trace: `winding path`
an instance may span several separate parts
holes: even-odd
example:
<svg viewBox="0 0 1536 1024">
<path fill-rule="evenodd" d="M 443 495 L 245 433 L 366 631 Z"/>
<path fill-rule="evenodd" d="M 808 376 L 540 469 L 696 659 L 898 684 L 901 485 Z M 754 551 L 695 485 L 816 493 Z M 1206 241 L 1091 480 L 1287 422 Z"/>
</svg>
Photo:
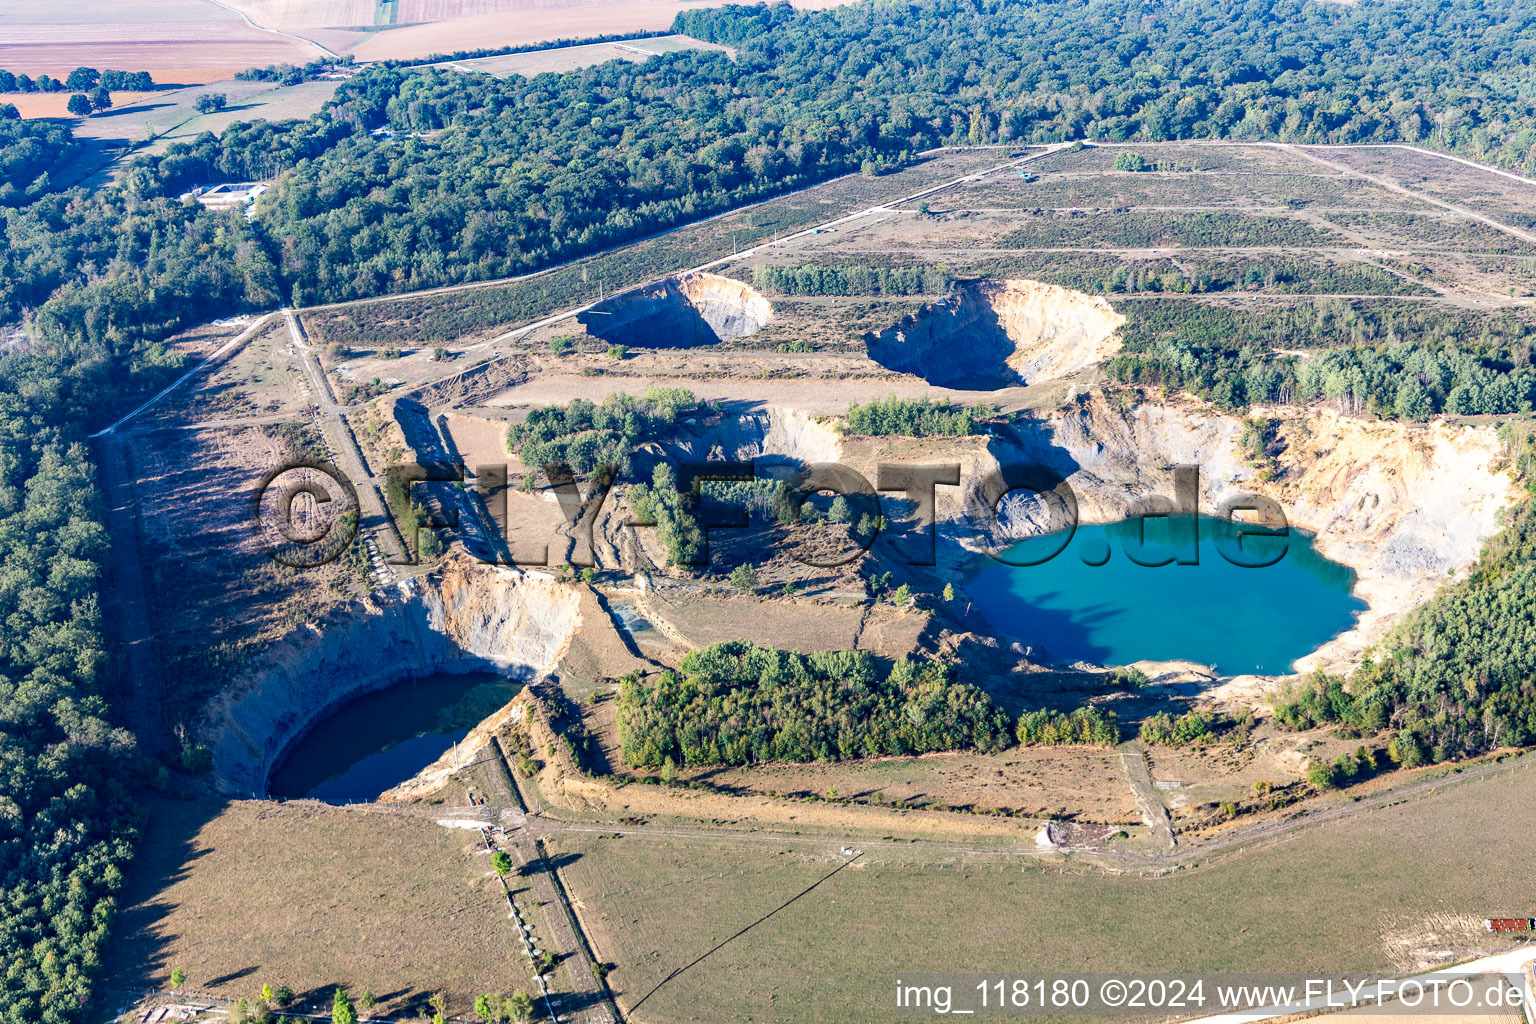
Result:
<svg viewBox="0 0 1536 1024">
<path fill-rule="evenodd" d="M 279 36 L 314 48 L 324 56 L 339 60 L 343 59 L 341 55 L 312 39 L 277 29 L 266 27 L 255 22 L 243 11 L 217 0 L 205 0 L 210 4 L 240 17 L 246 25 L 254 30 Z"/>
</svg>

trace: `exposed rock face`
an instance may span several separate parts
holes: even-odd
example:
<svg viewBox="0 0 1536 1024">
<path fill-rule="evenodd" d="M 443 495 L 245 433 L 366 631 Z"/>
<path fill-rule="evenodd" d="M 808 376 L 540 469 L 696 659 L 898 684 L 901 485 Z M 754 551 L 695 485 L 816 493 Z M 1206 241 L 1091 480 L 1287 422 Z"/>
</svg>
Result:
<svg viewBox="0 0 1536 1024">
<path fill-rule="evenodd" d="M 1354 628 L 1297 663 L 1299 670 L 1347 671 L 1406 612 L 1429 599 L 1452 576 L 1474 563 L 1485 539 L 1499 529 L 1499 513 L 1517 498 L 1509 473 L 1499 468 L 1503 450 L 1493 427 L 1384 423 L 1345 417 L 1326 409 L 1271 409 L 1266 413 L 1280 420 L 1282 477 L 1267 484 L 1237 455 L 1236 442 L 1243 421 L 1192 404 L 1173 407 L 1142 405 L 1121 411 L 1097 397 L 1013 428 L 1012 433 L 963 458 L 965 484 L 961 498 L 939 499 L 940 530 L 974 550 L 1037 534 L 1047 523 L 1045 504 L 1022 491 L 1003 499 L 995 528 L 980 530 L 966 513 L 982 500 L 974 480 L 1006 463 L 1037 463 L 1065 478 L 1078 502 L 1080 523 L 1105 523 L 1127 518 L 1148 494 L 1175 499 L 1174 465 L 1199 466 L 1199 511 L 1215 515 L 1224 500 L 1247 492 L 1277 499 L 1290 525 L 1314 535 L 1317 551 L 1357 572 L 1356 595 L 1369 604 Z"/>
<path fill-rule="evenodd" d="M 725 458 L 744 462 L 756 459 L 768 463 L 776 462 L 809 464 L 838 461 L 842 455 L 842 438 L 831 425 L 807 413 L 795 409 L 767 408 L 747 411 L 737 415 L 726 414 L 719 417 L 719 422 L 707 421 L 704 425 L 686 429 L 679 439 L 659 445 L 669 458 L 702 461 Z"/>
<path fill-rule="evenodd" d="M 612 343 L 644 348 L 668 348 L 705 346 L 753 334 L 769 321 L 773 312 L 770 303 L 759 293 L 740 281 L 707 273 L 689 273 L 620 294 L 579 315 L 578 320 L 594 336 Z"/>
<path fill-rule="evenodd" d="M 1377 642 L 1403 613 L 1426 601 L 1449 580 L 1475 562 L 1486 538 L 1499 530 L 1499 513 L 1516 501 L 1518 488 L 1500 465 L 1505 456 L 1494 426 L 1457 426 L 1441 421 L 1425 425 L 1371 422 L 1318 409 L 1303 418 L 1282 419 L 1281 436 L 1288 446 L 1280 458 L 1287 471 L 1279 486 L 1268 488 L 1281 502 L 1293 522 L 1316 534 L 1318 549 L 1327 557 L 1355 568 L 1360 575 L 1355 592 L 1370 604 L 1356 628 L 1297 663 L 1302 672 L 1319 666 L 1336 673 L 1357 664 L 1366 647 Z"/>
<path fill-rule="evenodd" d="M 1121 347 L 1117 332 L 1125 320 L 1107 301 L 1053 285 L 1023 280 L 984 280 L 964 285 L 954 296 L 926 306 L 885 331 L 865 335 L 869 356 L 888 369 L 920 376 L 931 383 L 945 387 L 985 390 L 1052 379 L 1104 360 Z"/>
<path fill-rule="evenodd" d="M 455 560 L 430 579 L 414 584 L 408 593 L 381 603 L 366 602 L 350 606 L 321 627 L 307 626 L 293 632 L 208 706 L 201 735 L 214 752 L 215 781 L 221 791 L 234 795 L 264 794 L 268 775 L 287 747 L 332 710 L 359 696 L 414 677 L 441 672 L 496 671 L 513 678 L 534 679 L 548 672 L 564 653 L 581 620 L 577 591 L 542 575 Z"/>
</svg>

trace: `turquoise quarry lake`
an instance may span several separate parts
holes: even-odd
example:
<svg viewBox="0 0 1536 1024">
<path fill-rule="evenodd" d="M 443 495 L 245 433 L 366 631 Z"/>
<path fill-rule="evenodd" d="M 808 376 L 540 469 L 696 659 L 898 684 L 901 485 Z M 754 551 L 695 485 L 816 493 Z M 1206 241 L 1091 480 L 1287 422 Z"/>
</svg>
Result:
<svg viewBox="0 0 1536 1024">
<path fill-rule="evenodd" d="M 984 557 L 973 568 L 965 592 L 997 633 L 1032 646 L 1054 662 L 1082 660 L 1111 666 L 1139 660 L 1185 659 L 1212 666 L 1223 675 L 1289 673 L 1293 662 L 1350 628 L 1366 604 L 1352 595 L 1354 571 L 1317 554 L 1310 536 L 1293 529 L 1284 537 L 1255 535 L 1255 528 L 1212 517 L 1175 516 L 1128 520 L 1106 525 L 1081 525 L 1061 552 L 1063 533 L 1028 539 L 1007 549 L 1000 556 L 1014 562 L 1047 560 L 1035 565 L 1009 565 Z M 1171 558 L 1198 564 L 1154 564 Z"/>
</svg>

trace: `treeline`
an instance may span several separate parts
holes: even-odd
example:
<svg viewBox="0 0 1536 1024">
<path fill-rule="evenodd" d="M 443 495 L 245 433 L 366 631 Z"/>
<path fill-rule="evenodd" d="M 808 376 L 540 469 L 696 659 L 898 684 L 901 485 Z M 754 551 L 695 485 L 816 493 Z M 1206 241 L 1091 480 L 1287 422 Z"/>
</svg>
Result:
<svg viewBox="0 0 1536 1024">
<path fill-rule="evenodd" d="M 987 405 L 972 407 L 955 406 L 946 402 L 924 399 L 903 399 L 892 395 L 867 403 L 850 405 L 846 417 L 847 433 L 870 436 L 893 435 L 915 437 L 944 436 L 966 436 L 978 433 L 978 422 L 997 414 L 996 407 Z"/>
<path fill-rule="evenodd" d="M 1129 213 L 1067 216 L 1035 213 L 1025 225 L 1002 237 L 1000 245 L 1024 248 L 1088 246 L 1102 245 L 1129 248 L 1176 246 L 1201 248 L 1277 246 L 1316 247 L 1340 244 L 1343 240 L 1339 234 L 1323 230 L 1301 219 L 1274 215 L 1245 215 L 1217 212 L 1145 214 Z"/>
<path fill-rule="evenodd" d="M 1156 713 L 1143 721 L 1139 729 L 1139 739 L 1150 745 L 1175 746 L 1186 746 L 1194 744 L 1208 737 L 1213 732 L 1213 717 L 1197 711 L 1190 711 L 1176 717 L 1167 711 Z"/>
<path fill-rule="evenodd" d="M 303 65 L 296 65 L 289 63 L 281 63 L 258 68 L 251 68 L 240 71 L 234 77 L 239 80 L 250 81 L 273 82 L 288 86 L 295 85 L 315 79 L 339 66 L 351 65 L 356 59 L 350 55 L 344 55 L 339 58 L 320 58 Z"/>
<path fill-rule="evenodd" d="M 101 398 L 96 375 L 38 355 L 0 356 L 0 581 L 0 890 L 0 953 L 7 967 L 0 979 L 0 1019 L 57 1024 L 76 1020 L 89 1001 L 132 839 L 126 786 L 139 776 L 132 736 L 110 724 L 101 690 L 105 659 L 98 588 L 108 545 L 92 469 L 79 426 Z"/>
<path fill-rule="evenodd" d="M 533 409 L 524 422 L 509 428 L 508 443 L 530 473 L 544 466 L 566 465 L 578 474 L 590 475 L 602 466 L 614 466 L 627 472 L 633 452 L 640 444 L 667 435 L 682 414 L 697 407 L 698 401 L 688 389 L 651 386 L 641 399 L 624 393 L 612 393 L 600 403 L 578 398 L 566 405 Z"/>
<path fill-rule="evenodd" d="M 861 650 L 805 654 L 768 648 L 737 639 L 689 653 L 677 669 L 647 680 L 636 674 L 622 681 L 617 706 L 619 736 L 625 761 L 637 767 L 735 765 L 774 761 L 824 761 L 960 749 L 995 751 L 1009 744 L 1008 716 L 979 688 L 954 681 L 952 667 L 941 662 L 903 658 L 882 675 L 873 656 Z"/>
<path fill-rule="evenodd" d="M 791 295 L 929 295 L 947 292 L 954 280 L 948 272 L 936 267 L 876 267 L 857 265 L 840 265 L 826 266 L 814 265 L 788 266 L 760 265 L 754 268 L 752 276 L 754 287 L 761 291 Z"/>
<path fill-rule="evenodd" d="M 1208 260 L 1189 263 L 1189 272 L 1172 265 L 1163 270 L 1153 266 L 1118 266 L 1094 283 L 1097 290 L 1109 293 L 1142 294 L 1146 293 L 1205 294 L 1238 291 L 1262 291 L 1277 294 L 1330 294 L 1421 295 L 1431 294 L 1429 289 L 1375 266 L 1288 259 L 1268 259 L 1260 262 Z"/>
<path fill-rule="evenodd" d="M 1441 413 L 1460 415 L 1526 413 L 1536 406 L 1536 370 L 1527 341 L 1512 349 L 1494 345 L 1483 354 L 1452 347 L 1435 348 L 1406 341 L 1372 347 L 1325 349 L 1302 359 L 1246 346 L 1239 349 L 1198 345 L 1174 339 L 1162 341 L 1140 351 L 1120 353 L 1106 364 L 1106 375 L 1118 382 L 1188 392 L 1237 412 L 1257 403 L 1329 403 L 1342 411 L 1421 421 Z"/>
<path fill-rule="evenodd" d="M 63 82 L 45 74 L 34 79 L 24 74 L 18 75 L 0 68 L 0 93 L 44 93 L 68 91 L 85 92 L 99 87 L 112 91 L 152 91 L 156 86 L 150 73 L 145 71 L 132 72 L 109 69 L 100 71 L 84 66 L 74 69 Z"/>
<path fill-rule="evenodd" d="M 693 494 L 678 492 L 675 473 L 670 465 L 664 462 L 654 468 L 651 484 L 637 483 L 628 488 L 627 497 L 639 522 L 655 524 L 657 536 L 667 551 L 668 563 L 675 566 L 690 566 L 699 563 L 705 547 L 706 536 L 697 519 Z"/>
<path fill-rule="evenodd" d="M 1459 346 L 1487 356 L 1510 355 L 1536 341 L 1536 318 L 1523 311 L 1488 314 L 1432 303 L 1405 304 L 1379 300 L 1330 297 L 1260 309 L 1216 304 L 1193 304 L 1152 299 L 1122 306 L 1121 311 L 1128 319 L 1121 332 L 1130 351 L 1140 351 L 1157 342 L 1178 339 L 1206 346 L 1224 345 L 1234 350 L 1247 345 L 1297 349 L 1345 345 L 1359 347 L 1409 342 L 1434 348 Z"/>
<path fill-rule="evenodd" d="M 1388 755 L 1406 767 L 1484 752 L 1502 746 L 1525 746 L 1536 742 L 1536 693 L 1530 682 L 1536 675 L 1536 503 L 1532 482 L 1536 475 L 1536 449 L 1526 424 L 1501 428 L 1527 495 L 1513 512 L 1508 526 L 1487 543 L 1484 555 L 1470 575 L 1407 616 L 1347 680 L 1316 674 L 1275 706 L 1277 722 L 1302 730 L 1327 723 L 1363 730 L 1392 730 Z"/>
</svg>

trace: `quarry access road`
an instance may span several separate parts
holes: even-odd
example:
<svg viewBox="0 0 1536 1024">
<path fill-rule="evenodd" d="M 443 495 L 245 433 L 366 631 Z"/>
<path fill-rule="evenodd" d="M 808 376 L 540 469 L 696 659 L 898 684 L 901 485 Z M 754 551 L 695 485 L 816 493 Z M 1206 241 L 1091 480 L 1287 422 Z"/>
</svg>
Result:
<svg viewBox="0 0 1536 1024">
<path fill-rule="evenodd" d="M 1476 221 L 1524 242 L 1536 245 L 1536 235 L 1503 223 L 1480 213 L 1410 189 L 1388 178 L 1364 172 L 1324 158 L 1310 151 L 1310 147 L 1283 144 L 1279 147 L 1300 155 L 1318 164 L 1335 170 L 1348 177 L 1356 177 L 1388 190 L 1438 207 Z M 1529 184 L 1536 185 L 1526 179 L 1516 178 Z"/>
<path fill-rule="evenodd" d="M 340 470 L 351 480 L 359 505 L 360 524 L 374 539 L 383 537 L 383 545 L 388 551 L 390 564 L 398 566 L 408 564 L 405 559 L 406 545 L 397 532 L 376 479 L 369 473 L 365 459 L 344 416 L 344 408 L 336 400 L 327 376 L 299 321 L 291 309 L 285 307 L 281 312 L 289 330 L 292 343 L 299 355 L 310 380 L 318 410 L 317 423 L 332 455 L 338 461 Z"/>
</svg>

